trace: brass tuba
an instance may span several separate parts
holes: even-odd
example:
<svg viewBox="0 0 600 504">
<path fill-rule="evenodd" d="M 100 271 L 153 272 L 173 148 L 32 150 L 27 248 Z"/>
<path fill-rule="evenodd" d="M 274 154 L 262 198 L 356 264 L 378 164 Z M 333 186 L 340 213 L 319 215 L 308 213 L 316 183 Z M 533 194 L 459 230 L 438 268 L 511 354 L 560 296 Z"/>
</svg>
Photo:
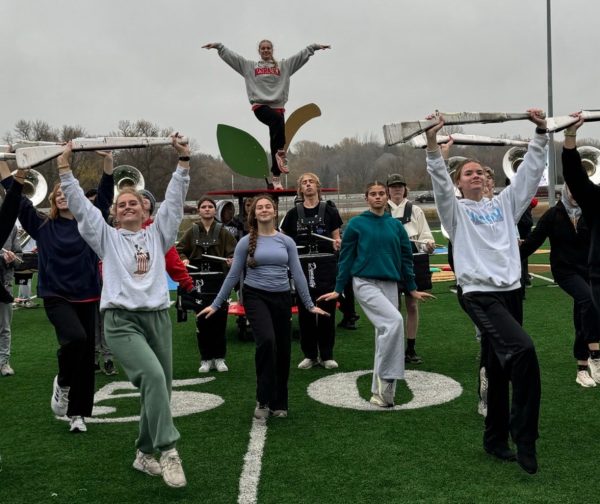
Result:
<svg viewBox="0 0 600 504">
<path fill-rule="evenodd" d="M 503 171 L 508 179 L 512 179 L 518 168 L 522 162 L 526 152 L 527 152 L 527 147 L 513 147 L 507 151 L 504 155 L 502 162 Z"/>
<path fill-rule="evenodd" d="M 139 170 L 133 166 L 129 165 L 120 165 L 114 169 L 113 176 L 115 184 L 114 187 L 115 197 L 119 191 L 126 187 L 131 187 L 137 191 L 144 189 L 145 185 L 145 181 L 143 176 Z"/>
<path fill-rule="evenodd" d="M 582 164 L 590 180 L 595 184 L 600 184 L 600 149 L 592 146 L 582 146 L 577 148 L 580 155 Z"/>
</svg>

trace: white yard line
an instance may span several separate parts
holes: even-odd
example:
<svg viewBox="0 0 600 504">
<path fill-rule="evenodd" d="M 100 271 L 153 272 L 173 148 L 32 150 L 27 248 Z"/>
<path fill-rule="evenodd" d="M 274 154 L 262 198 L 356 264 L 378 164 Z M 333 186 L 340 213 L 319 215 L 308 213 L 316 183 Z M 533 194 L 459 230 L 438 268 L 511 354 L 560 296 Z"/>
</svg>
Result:
<svg viewBox="0 0 600 504">
<path fill-rule="evenodd" d="M 250 438 L 247 451 L 244 457 L 244 464 L 240 478 L 239 487 L 238 504 L 253 504 L 257 503 L 258 486 L 260 481 L 260 476 L 262 465 L 262 457 L 266 439 L 267 425 L 265 420 L 261 420 L 253 419 L 252 427 L 250 433 Z"/>
</svg>

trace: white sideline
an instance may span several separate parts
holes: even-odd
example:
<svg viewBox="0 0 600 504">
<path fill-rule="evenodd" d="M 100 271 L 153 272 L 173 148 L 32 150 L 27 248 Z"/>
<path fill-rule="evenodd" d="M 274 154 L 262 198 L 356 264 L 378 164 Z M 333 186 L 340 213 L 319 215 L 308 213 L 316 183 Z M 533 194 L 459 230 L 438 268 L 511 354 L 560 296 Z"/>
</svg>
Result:
<svg viewBox="0 0 600 504">
<path fill-rule="evenodd" d="M 262 459 L 263 451 L 266 439 L 267 427 L 266 420 L 261 420 L 253 419 L 252 427 L 250 433 L 250 438 L 247 451 L 244 457 L 244 464 L 240 478 L 239 487 L 238 504 L 257 504 L 257 497 L 258 487 L 262 465 Z"/>
</svg>

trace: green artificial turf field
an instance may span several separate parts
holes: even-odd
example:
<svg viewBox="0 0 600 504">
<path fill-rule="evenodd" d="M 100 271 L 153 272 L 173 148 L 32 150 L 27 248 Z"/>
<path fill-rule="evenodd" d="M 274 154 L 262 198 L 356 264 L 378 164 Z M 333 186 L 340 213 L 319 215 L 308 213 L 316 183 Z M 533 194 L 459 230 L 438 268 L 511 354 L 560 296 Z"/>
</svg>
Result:
<svg viewBox="0 0 600 504">
<path fill-rule="evenodd" d="M 257 488 L 258 503 L 392 503 L 575 502 L 594 500 L 596 432 L 599 389 L 583 389 L 575 383 L 576 370 L 572 353 L 573 330 L 570 299 L 560 289 L 535 278 L 525 304 L 525 326 L 536 342 L 542 373 L 542 405 L 538 448 L 540 472 L 529 477 L 514 463 L 503 463 L 485 454 L 481 445 L 483 420 L 477 413 L 477 346 L 473 325 L 461 311 L 448 282 L 433 284 L 437 300 L 422 305 L 417 349 L 425 362 L 408 370 L 442 374 L 462 389 L 459 396 L 445 403 L 414 409 L 379 410 L 346 408 L 325 404 L 310 397 L 307 388 L 320 388 L 331 394 L 324 402 L 350 402 L 354 380 L 365 404 L 369 397 L 370 374 L 358 376 L 345 374 L 373 368 L 373 330 L 365 317 L 360 318 L 358 331 L 338 330 L 335 355 L 341 367 L 333 372 L 318 368 L 302 371 L 296 367 L 302 357 L 298 341 L 293 342 L 289 418 L 268 420 Z M 132 469 L 137 423 L 88 423 L 88 433 L 75 435 L 68 432 L 68 424 L 53 417 L 49 408 L 52 380 L 56 372 L 56 339 L 42 309 L 16 310 L 13 323 L 13 353 L 11 361 L 17 375 L 0 379 L 0 503 L 233 503 L 239 500 L 241 477 L 253 422 L 255 380 L 252 343 L 238 341 L 236 324 L 230 319 L 227 362 L 231 371 L 199 376 L 193 321 L 174 323 L 174 380 L 211 379 L 202 383 L 184 382 L 174 386 L 179 406 L 190 411 L 217 406 L 174 419 L 182 437 L 178 445 L 189 485 L 180 491 L 168 488 L 160 478 L 151 478 Z M 109 398 L 97 404 L 117 410 L 96 418 L 114 419 L 138 414 L 137 397 Z M 405 385 L 398 387 L 397 401 L 400 405 L 425 398 Z M 122 371 L 115 378 L 97 374 L 97 390 L 107 391 L 106 385 L 127 381 Z M 334 375 L 341 379 L 337 386 L 315 381 Z M 413 385 L 430 374 L 408 373 Z M 131 393 L 122 382 L 115 394 Z"/>
</svg>

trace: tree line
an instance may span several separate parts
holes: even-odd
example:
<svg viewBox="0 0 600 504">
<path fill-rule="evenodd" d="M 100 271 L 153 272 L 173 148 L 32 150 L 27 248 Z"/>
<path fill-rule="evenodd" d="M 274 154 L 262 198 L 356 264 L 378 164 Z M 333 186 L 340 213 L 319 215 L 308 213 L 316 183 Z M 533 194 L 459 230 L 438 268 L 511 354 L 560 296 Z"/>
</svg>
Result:
<svg viewBox="0 0 600 504">
<path fill-rule="evenodd" d="M 324 187 L 339 187 L 341 193 L 361 193 L 368 182 L 375 180 L 385 181 L 390 173 L 401 173 L 412 190 L 430 190 L 431 184 L 425 169 L 425 151 L 405 145 L 386 146 L 371 136 L 367 137 L 343 138 L 339 143 L 330 146 L 311 141 L 301 141 L 292 144 L 288 157 L 292 173 L 288 179 L 288 186 L 295 187 L 295 176 L 307 171 L 315 172 L 320 177 Z M 265 187 L 265 181 L 242 176 L 230 170 L 220 157 L 198 152 L 192 138 L 191 181 L 188 200 L 196 200 L 206 192 L 227 189 L 253 189 Z M 140 170 L 145 180 L 145 186 L 161 201 L 177 159 L 173 150 L 165 147 L 152 147 L 143 149 L 123 149 L 114 152 L 115 166 L 131 165 Z M 27 140 L 66 141 L 79 137 L 89 136 L 83 125 L 54 127 L 42 120 L 19 120 L 11 132 L 4 134 L 4 142 L 11 143 L 18 139 Z M 454 146 L 451 154 L 477 159 L 495 170 L 496 185 L 504 186 L 505 177 L 502 167 L 502 159 L 507 147 L 463 146 Z M 102 159 L 93 153 L 82 153 L 74 156 L 73 169 L 85 190 L 95 187 L 102 169 Z M 106 136 L 168 136 L 174 129 L 167 127 L 162 127 L 147 120 L 141 119 L 136 121 L 123 120 L 119 122 L 116 130 L 109 132 Z M 54 160 L 37 168 L 46 178 L 50 188 L 59 180 Z M 561 141 L 556 141 L 558 183 L 562 183 L 562 167 L 560 161 Z M 600 142 L 590 139 L 584 139 L 579 144 L 600 147 Z M 462 131 L 455 127 L 447 133 Z"/>
</svg>

